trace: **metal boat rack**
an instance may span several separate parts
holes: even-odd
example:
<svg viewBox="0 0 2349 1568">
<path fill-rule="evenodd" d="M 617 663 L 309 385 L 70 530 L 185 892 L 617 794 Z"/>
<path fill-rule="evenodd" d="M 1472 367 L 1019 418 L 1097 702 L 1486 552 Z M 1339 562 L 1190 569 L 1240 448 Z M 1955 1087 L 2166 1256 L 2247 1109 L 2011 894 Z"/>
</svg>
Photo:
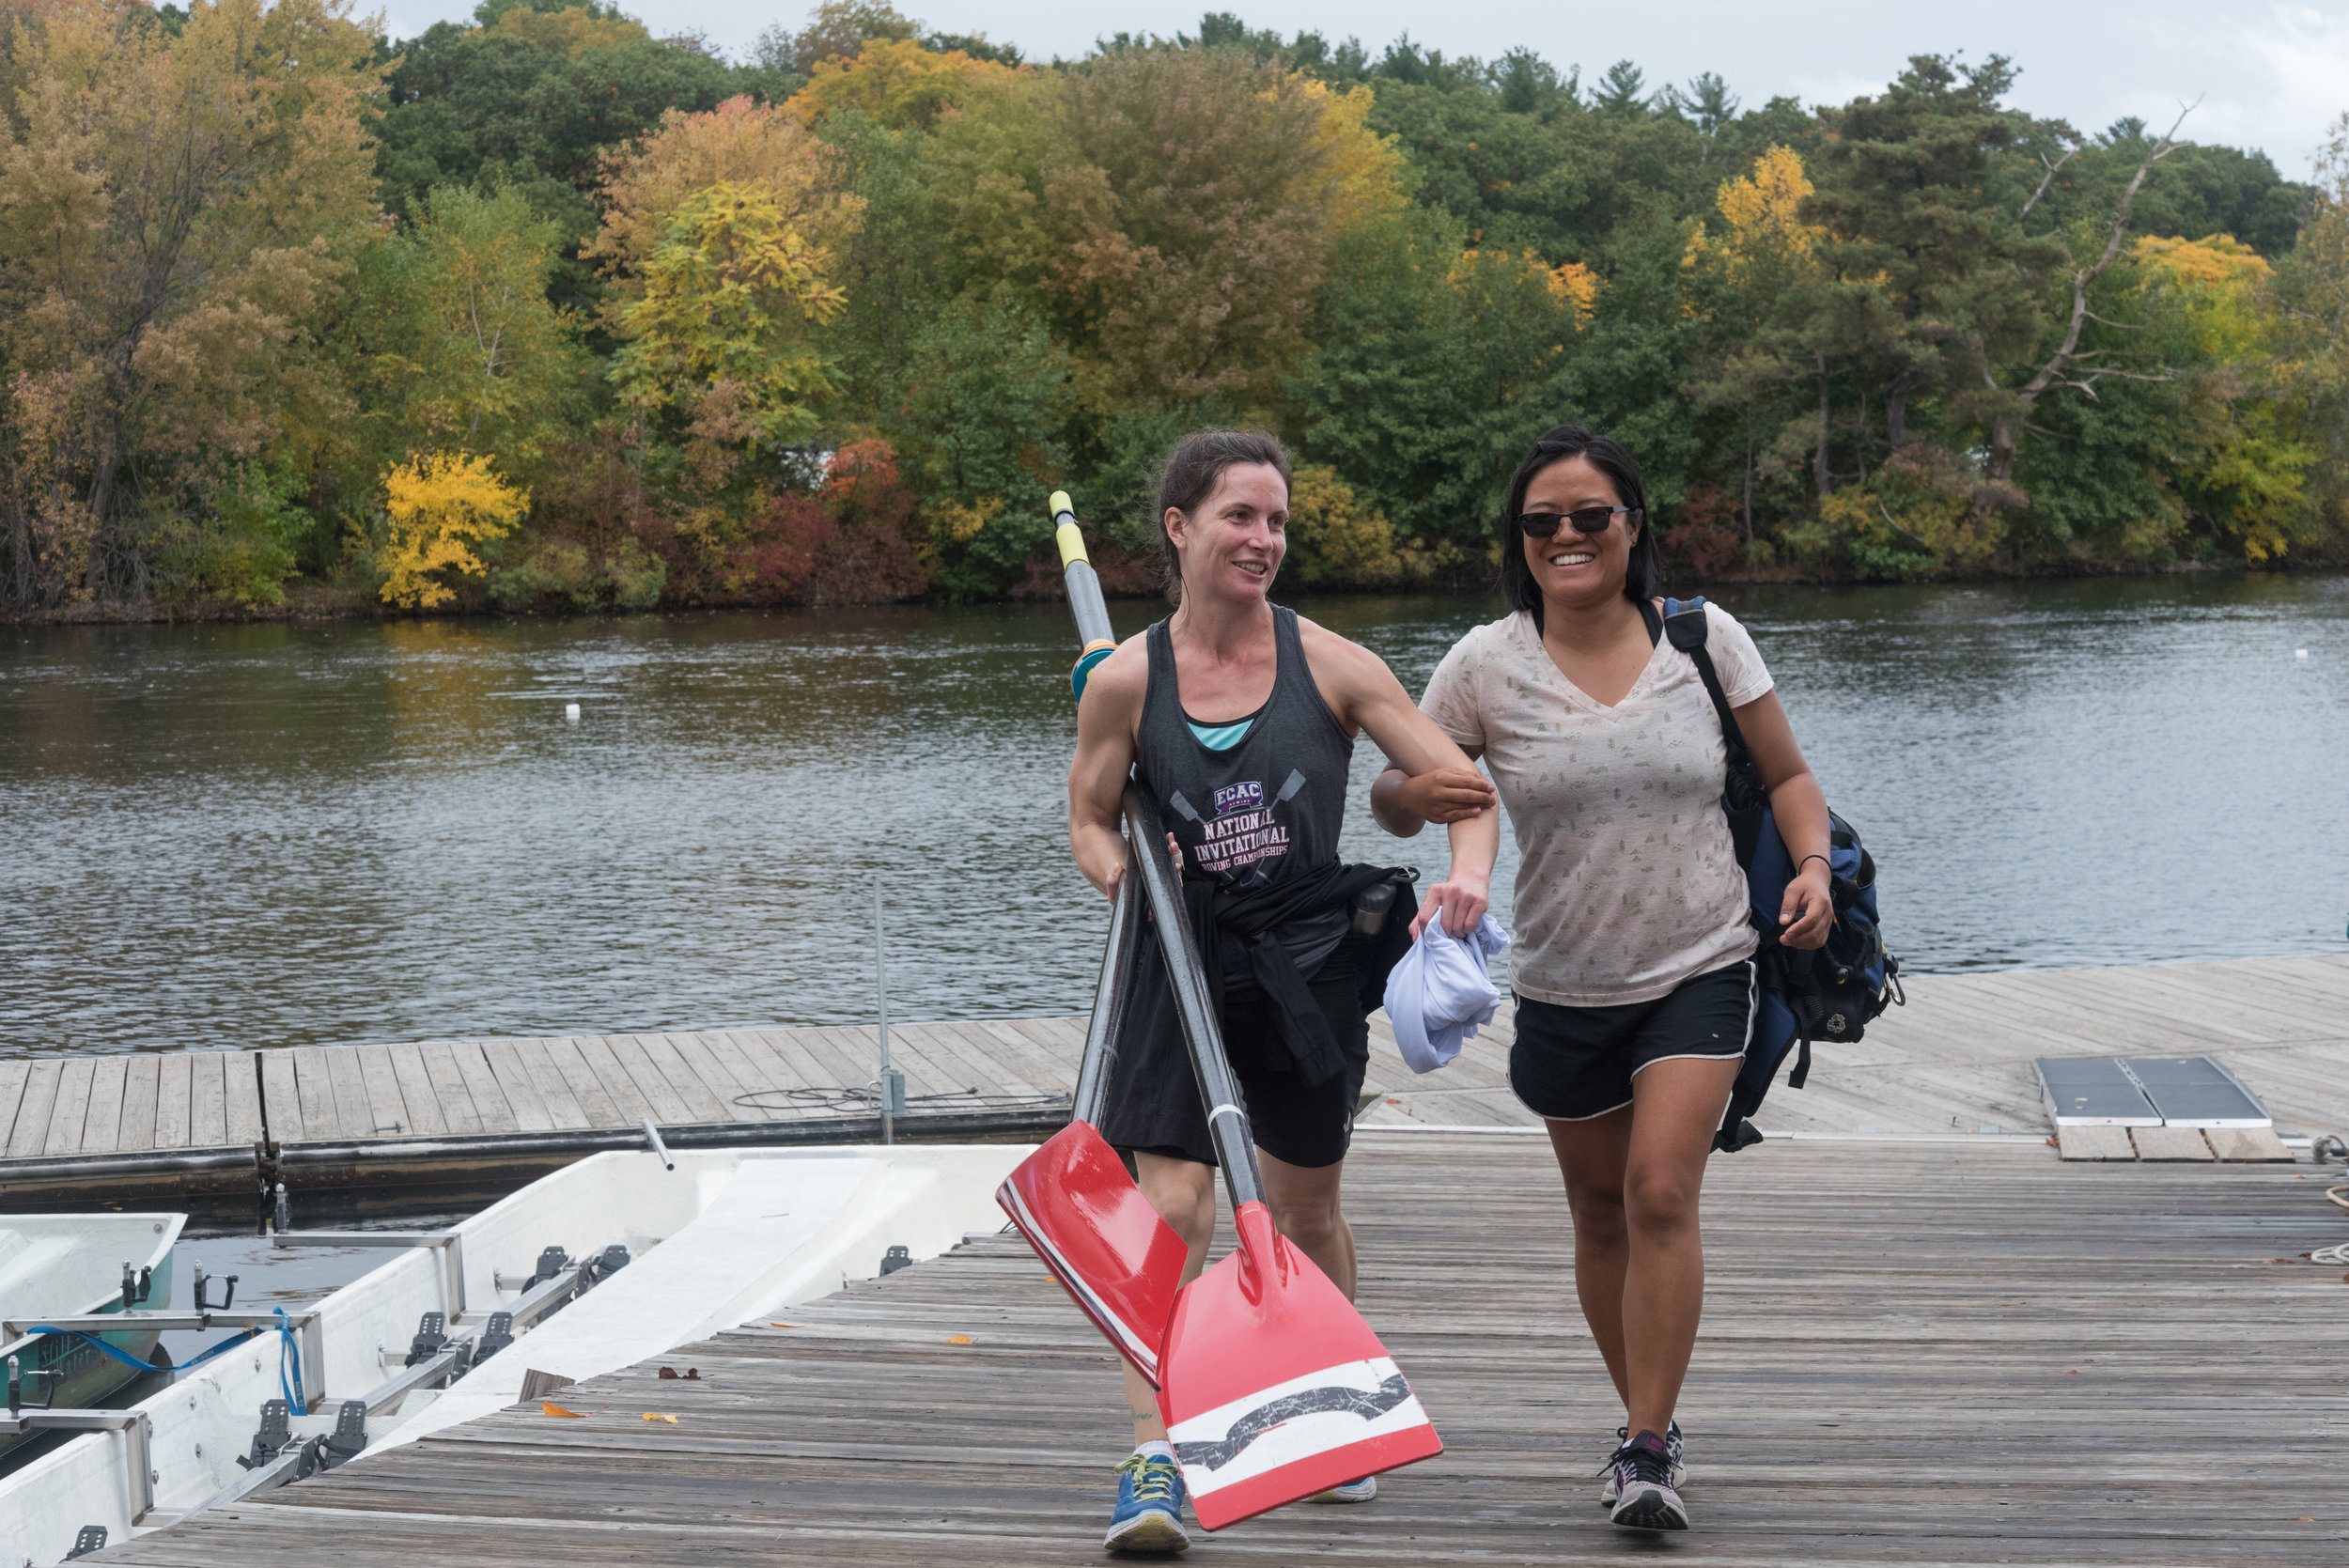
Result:
<svg viewBox="0 0 2349 1568">
<path fill-rule="evenodd" d="M 431 1249 L 439 1254 L 444 1312 L 429 1312 L 400 1370 L 366 1394 L 336 1403 L 334 1431 L 297 1439 L 289 1424 L 295 1413 L 284 1398 L 265 1402 L 245 1475 L 176 1517 L 180 1520 L 341 1465 L 366 1446 L 366 1419 L 393 1408 L 410 1393 L 457 1379 L 630 1259 L 618 1244 L 579 1260 L 556 1246 L 542 1250 L 536 1272 L 522 1280 L 497 1275 L 499 1286 L 522 1289 L 520 1296 L 450 1335 L 447 1327 L 466 1317 L 461 1235 L 455 1232 L 279 1231 L 273 1240 L 276 1247 L 325 1246 Z M 39 1327 L 91 1334 L 133 1330 L 287 1329 L 293 1335 L 300 1363 L 324 1371 L 319 1310 L 256 1312 L 222 1307 L 185 1312 L 128 1310 L 114 1312 L 34 1315 L 0 1320 L 0 1339 L 12 1341 Z M 6 1415 L 0 1417 L 0 1435 L 16 1436 L 43 1431 L 123 1433 L 134 1523 L 144 1523 L 156 1508 L 152 1425 L 144 1410 L 52 1408 L 27 1402 L 23 1379 L 12 1356 L 8 1365 Z M 306 1417 L 328 1400 L 322 1388 L 300 1414 Z"/>
</svg>

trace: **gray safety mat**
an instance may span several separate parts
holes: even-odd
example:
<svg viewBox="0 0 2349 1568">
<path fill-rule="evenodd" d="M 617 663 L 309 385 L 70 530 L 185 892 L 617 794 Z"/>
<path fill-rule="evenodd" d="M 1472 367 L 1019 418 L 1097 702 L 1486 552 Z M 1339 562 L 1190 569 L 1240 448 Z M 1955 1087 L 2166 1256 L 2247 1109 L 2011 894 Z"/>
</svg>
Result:
<svg viewBox="0 0 2349 1568">
<path fill-rule="evenodd" d="M 2037 1059 L 2046 1104 L 2057 1126 L 2149 1126 L 2161 1125 L 2163 1118 L 2140 1086 L 2117 1059 Z"/>
<path fill-rule="evenodd" d="M 2270 1126 L 2269 1114 L 2233 1078 L 2207 1057 L 2158 1058 L 2128 1058 L 2124 1065 L 2141 1085 L 2166 1125 L 2200 1127 L 2255 1127 Z"/>
</svg>

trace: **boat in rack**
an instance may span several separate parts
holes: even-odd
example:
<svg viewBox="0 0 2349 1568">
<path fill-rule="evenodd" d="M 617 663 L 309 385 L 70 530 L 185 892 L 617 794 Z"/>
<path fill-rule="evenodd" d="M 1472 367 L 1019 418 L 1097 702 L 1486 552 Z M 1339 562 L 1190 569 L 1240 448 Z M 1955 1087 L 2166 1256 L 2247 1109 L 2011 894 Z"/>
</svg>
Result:
<svg viewBox="0 0 2349 1568">
<path fill-rule="evenodd" d="M 22 1320 L 45 1310 L 83 1316 L 117 1316 L 126 1309 L 171 1299 L 171 1255 L 188 1216 L 178 1213 L 0 1216 L 0 1320 Z M 83 1336 L 0 1334 L 0 1367 L 13 1358 L 20 1377 L 57 1406 L 87 1406 L 101 1404 L 139 1374 L 139 1369 L 97 1348 L 101 1343 L 138 1361 L 153 1364 L 158 1330 L 139 1326 L 127 1329 L 103 1329 Z M 32 1435 L 0 1433 L 0 1455 Z"/>
<path fill-rule="evenodd" d="M 163 1389 L 127 1410 L 39 1409 L 12 1395 L 0 1435 L 60 1428 L 85 1434 L 0 1477 L 0 1564 L 50 1564 L 347 1463 L 358 1463 L 462 1421 L 639 1361 L 882 1272 L 885 1261 L 931 1257 L 1003 1221 L 993 1192 L 1032 1144 L 815 1147 L 599 1154 L 546 1176 L 444 1232 L 284 1232 L 278 1245 L 374 1245 L 398 1250 L 384 1265 L 297 1312 L 129 1312 L 137 1331 L 233 1329 Z M 39 1316 L 39 1307 L 0 1327 L 12 1337 L 33 1321 L 81 1333 L 101 1326 L 98 1313 Z"/>
</svg>

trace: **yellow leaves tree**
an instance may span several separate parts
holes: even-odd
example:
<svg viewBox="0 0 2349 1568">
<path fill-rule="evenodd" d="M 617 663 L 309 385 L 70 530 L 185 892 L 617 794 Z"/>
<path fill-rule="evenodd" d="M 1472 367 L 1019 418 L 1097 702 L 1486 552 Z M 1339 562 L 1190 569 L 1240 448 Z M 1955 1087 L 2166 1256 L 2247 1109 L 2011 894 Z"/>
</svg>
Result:
<svg viewBox="0 0 2349 1568">
<path fill-rule="evenodd" d="M 1716 205 L 1725 225 L 1718 236 L 1701 228 L 1692 233 L 1683 265 L 1692 270 L 1711 270 L 1736 288 L 1783 283 L 1789 273 L 1806 269 L 1827 231 L 1801 220 L 1802 204 L 1815 193 L 1798 154 L 1782 146 L 1766 149 L 1748 175 L 1724 181 L 1717 191 Z"/>
<path fill-rule="evenodd" d="M 1341 227 L 1381 201 L 1387 149 L 1363 127 L 1361 101 L 1234 51 L 1137 49 L 1107 53 L 1062 81 L 1051 144 L 1043 155 L 1037 217 L 1053 241 L 1041 281 L 1061 337 L 1070 344 L 1081 399 L 1094 409 L 1181 407 L 1213 399 L 1242 410 L 1271 408 L 1308 346 L 1306 333 Z"/>
<path fill-rule="evenodd" d="M 491 470 L 491 458 L 443 452 L 392 466 L 383 477 L 391 534 L 377 561 L 386 577 L 380 593 L 384 603 L 410 609 L 431 609 L 455 598 L 454 591 L 440 574 L 480 577 L 487 568 L 473 548 L 507 535 L 529 507 L 529 493 L 505 483 Z"/>
<path fill-rule="evenodd" d="M 694 193 L 720 182 L 757 189 L 831 270 L 832 257 L 856 230 L 863 200 L 841 190 L 828 152 L 792 111 L 739 95 L 705 114 L 668 110 L 654 134 L 605 156 L 601 194 L 605 209 L 598 236 L 582 251 L 584 257 L 602 266 L 626 297 L 636 273 L 665 237 L 666 225 Z"/>
<path fill-rule="evenodd" d="M 1392 585 L 1405 578 L 1408 568 L 1389 519 L 1374 504 L 1362 497 L 1330 466 L 1308 464 L 1297 467 L 1292 482 L 1284 573 L 1304 585 L 1330 587 L 1374 587 Z"/>
<path fill-rule="evenodd" d="M 2229 235 L 2200 239 L 2140 237 L 2129 246 L 2151 313 L 2183 322 L 2204 369 L 2192 378 L 2187 399 L 2193 427 L 2200 450 L 2179 477 L 2186 498 L 2235 536 L 2247 559 L 2255 563 L 2283 555 L 2310 517 L 2307 482 L 2317 453 L 2288 427 L 2284 402 L 2265 394 L 2282 329 L 2273 287 L 2276 271 L 2264 258 Z"/>
<path fill-rule="evenodd" d="M 486 31 L 490 36 L 516 39 L 573 59 L 589 51 L 650 39 L 650 32 L 638 23 L 617 15 L 596 15 L 584 5 L 553 11 L 542 11 L 524 6 L 504 12 Z"/>
<path fill-rule="evenodd" d="M 677 411 L 689 419 L 693 438 L 716 447 L 800 440 L 815 428 L 814 400 L 831 389 L 829 362 L 809 333 L 838 311 L 843 296 L 823 276 L 824 254 L 805 239 L 762 185 L 722 181 L 696 192 L 678 208 L 639 273 L 635 293 L 617 311 L 616 325 L 626 340 L 613 365 L 612 378 L 626 401 L 645 417 Z"/>
<path fill-rule="evenodd" d="M 930 125 L 948 108 L 1006 78 L 1034 71 L 976 58 L 960 50 L 936 51 L 910 39 L 868 39 L 853 55 L 832 57 L 816 65 L 809 85 L 791 100 L 792 107 L 812 122 L 843 110 L 859 110 L 879 124 L 895 130 Z"/>
<path fill-rule="evenodd" d="M 795 116 L 744 97 L 705 114 L 669 113 L 657 134 L 607 158 L 603 228 L 588 251 L 614 281 L 605 316 L 623 345 L 610 370 L 612 381 L 637 416 L 683 440 L 690 475 L 704 489 L 723 482 L 758 443 L 796 442 L 814 429 L 814 402 L 832 388 L 831 361 L 817 341 L 817 331 L 837 313 L 845 298 L 832 279 L 839 250 L 855 231 L 863 203 L 834 186 L 830 156 Z"/>
</svg>

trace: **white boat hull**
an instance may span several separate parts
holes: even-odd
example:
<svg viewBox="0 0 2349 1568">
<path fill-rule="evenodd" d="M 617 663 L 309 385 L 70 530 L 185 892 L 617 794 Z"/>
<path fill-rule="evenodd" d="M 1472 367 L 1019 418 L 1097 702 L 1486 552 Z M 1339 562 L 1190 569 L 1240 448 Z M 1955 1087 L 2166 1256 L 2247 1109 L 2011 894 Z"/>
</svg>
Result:
<svg viewBox="0 0 2349 1568">
<path fill-rule="evenodd" d="M 143 1304 L 159 1308 L 171 1298 L 171 1251 L 187 1219 L 181 1213 L 131 1214 L 0 1217 L 0 1319 L 20 1320 L 41 1314 L 93 1314 L 119 1310 L 122 1266 L 147 1271 L 150 1293 Z M 0 1370 L 14 1357 L 23 1371 L 57 1371 L 64 1376 L 42 1391 L 56 1405 L 92 1405 L 115 1393 L 140 1373 L 76 1340 L 54 1336 L 27 1336 L 0 1344 Z M 149 1331 L 101 1333 L 103 1342 L 134 1358 L 152 1361 L 157 1336 Z M 0 1454 L 22 1439 L 0 1435 Z"/>
<path fill-rule="evenodd" d="M 945 1251 L 970 1231 L 1000 1229 L 994 1188 L 1031 1150 L 1027 1145 L 899 1145 L 676 1152 L 674 1172 L 649 1153 L 600 1153 L 548 1176 L 456 1226 L 461 1266 L 448 1270 L 436 1249 L 412 1248 L 321 1300 L 303 1385 L 317 1414 L 293 1420 L 297 1436 L 330 1431 L 338 1401 L 366 1396 L 395 1374 L 426 1311 L 448 1312 L 452 1334 L 515 1298 L 543 1248 L 554 1244 L 582 1258 L 616 1242 L 629 1247 L 630 1264 L 440 1393 L 412 1393 L 370 1416 L 367 1447 L 354 1464 L 456 1422 L 517 1403 L 524 1370 L 537 1369 L 582 1382 L 877 1274 L 886 1248 L 901 1244 L 917 1259 Z M 164 1525 L 245 1477 L 236 1459 L 250 1448 L 263 1401 L 281 1396 L 281 1343 L 272 1334 L 195 1370 L 139 1406 L 149 1418 L 154 1505 L 146 1510 L 124 1463 L 130 1445 L 121 1433 L 87 1434 L 0 1480 L 0 1565 L 60 1561 L 83 1525 L 106 1525 L 111 1541 Z M 451 1300 L 451 1275 L 461 1276 L 461 1300 Z"/>
</svg>

